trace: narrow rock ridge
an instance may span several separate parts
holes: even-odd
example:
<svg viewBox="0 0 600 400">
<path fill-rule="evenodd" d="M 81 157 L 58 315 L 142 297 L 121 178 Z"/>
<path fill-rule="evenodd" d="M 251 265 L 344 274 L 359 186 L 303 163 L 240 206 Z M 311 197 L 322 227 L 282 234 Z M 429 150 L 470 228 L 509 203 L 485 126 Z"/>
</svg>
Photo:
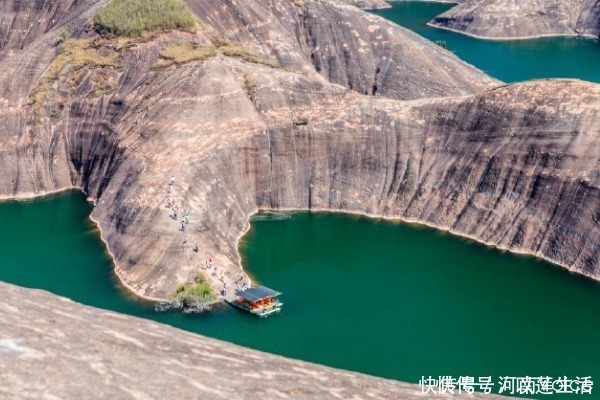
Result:
<svg viewBox="0 0 600 400">
<path fill-rule="evenodd" d="M 469 98 L 405 103 L 383 99 L 376 101 L 326 85 L 318 87 L 298 76 L 286 86 L 273 84 L 272 77 L 284 83 L 289 77 L 265 71 L 256 77 L 261 108 L 257 114 L 243 106 L 243 93 L 222 104 L 227 109 L 248 110 L 228 126 L 226 138 L 209 130 L 202 135 L 208 138 L 200 143 L 195 135 L 180 138 L 155 156 L 161 158 L 182 148 L 201 148 L 193 156 L 177 155 L 186 162 L 174 173 L 182 183 L 176 185 L 176 193 L 186 199 L 199 222 L 188 234 L 202 245 L 200 258 L 211 256 L 228 271 L 227 280 L 233 280 L 239 273 L 238 240 L 248 227 L 248 217 L 259 209 L 283 210 L 296 209 L 345 211 L 422 222 L 510 250 L 534 254 L 597 279 L 599 270 L 600 200 L 598 161 L 600 108 L 600 86 L 571 81 L 535 82 L 511 86 Z M 162 162 L 132 153 L 123 180 L 113 177 L 94 212 L 117 261 L 119 275 L 140 294 L 165 298 L 181 280 L 190 280 L 197 270 L 193 252 L 182 254 L 165 212 L 160 210 L 161 193 L 160 184 L 168 179 Z M 216 64 L 205 66 L 211 76 L 228 69 Z M 219 125 L 218 120 L 210 120 L 209 125 Z M 232 65 L 230 71 L 244 67 Z"/>
<path fill-rule="evenodd" d="M 190 333 L 148 320 L 123 315 L 82 305 L 48 293 L 0 283 L 0 381 L 0 397 L 4 399 L 30 398 L 35 399 L 86 399 L 92 394 L 94 399 L 255 399 L 335 399 L 346 398 L 383 399 L 424 399 L 419 386 L 335 369 L 252 350 L 217 340 Z M 459 398 L 476 399 L 492 399 L 505 397 L 464 393 Z M 454 398 L 446 394 L 435 398 Z"/>
<path fill-rule="evenodd" d="M 384 0 L 341 0 L 344 2 L 365 10 L 374 10 L 390 8 L 391 6 Z"/>
<path fill-rule="evenodd" d="M 546 36 L 587 36 L 596 37 L 600 36 L 600 0 L 536 0 L 526 1 L 504 0 L 467 0 L 437 17 L 429 24 L 435 27 L 447 29 L 481 38 L 505 40 L 510 39 L 522 39 Z"/>
</svg>

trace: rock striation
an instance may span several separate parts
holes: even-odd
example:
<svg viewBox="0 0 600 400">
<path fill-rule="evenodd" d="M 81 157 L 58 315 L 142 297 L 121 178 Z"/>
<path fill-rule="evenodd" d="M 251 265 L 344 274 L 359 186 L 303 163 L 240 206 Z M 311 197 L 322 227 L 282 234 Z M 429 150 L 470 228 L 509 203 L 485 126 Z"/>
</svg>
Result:
<svg viewBox="0 0 600 400">
<path fill-rule="evenodd" d="M 113 42 L 82 31 L 75 52 L 53 53 L 47 43 L 53 31 L 1 62 L 0 79 L 5 90 L 0 101 L 0 193 L 8 197 L 40 194 L 67 187 L 79 187 L 96 202 L 92 217 L 98 222 L 123 282 L 140 296 L 167 300 L 180 284 L 192 281 L 204 259 L 213 258 L 230 284 L 243 274 L 236 243 L 249 227 L 248 217 L 260 209 L 302 209 L 352 212 L 422 222 L 513 251 L 531 253 L 596 279 L 600 276 L 600 180 L 598 167 L 600 86 L 578 81 L 539 81 L 503 86 L 434 44 L 353 6 L 333 1 L 284 2 L 271 0 L 223 1 L 195 0 L 188 2 L 204 26 L 200 32 L 171 32 L 134 42 Z M 210 57 L 171 64 L 160 57 L 163 49 L 183 43 L 193 47 L 216 47 Z M 174 196 L 192 220 L 184 233 L 165 207 L 167 197 Z M 7 71 L 26 64 L 26 80 L 13 80 Z M 185 238 L 201 246 L 198 253 L 181 246 Z M 56 71 L 58 65 L 65 67 L 48 82 L 48 71 Z M 168 186 L 170 175 L 177 177 L 172 192 Z M 209 277 L 216 289 L 223 284 L 214 277 Z M 222 42 L 237 51 L 222 51 Z"/>
<path fill-rule="evenodd" d="M 582 5 L 577 23 L 576 28 L 577 33 L 585 35 L 589 35 L 597 37 L 600 37 L 600 0 L 585 0 Z"/>
<path fill-rule="evenodd" d="M 538 0 L 526 1 L 504 0 L 467 0 L 446 12 L 434 18 L 429 25 L 463 33 L 480 38 L 505 40 L 510 39 L 521 39 L 545 36 L 575 36 L 579 35 L 596 37 L 600 36 L 600 0 Z"/>
<path fill-rule="evenodd" d="M 17 0 L 5 0 L 0 3 L 0 59 L 17 50 L 21 50 L 33 43 L 42 36 L 51 31 L 56 31 L 64 28 L 72 33 L 79 33 L 86 29 L 87 23 L 93 16 L 98 7 L 106 3 L 108 1 L 88 0 L 37 1 Z"/>
<path fill-rule="evenodd" d="M 404 99 L 467 95 L 500 84 L 426 40 L 355 7 L 335 2 L 282 2 L 268 0 L 218 3 L 204 0 L 189 2 L 205 27 L 197 33 L 173 32 L 125 45 L 81 32 L 76 50 L 59 53 L 53 46 L 57 31 L 53 31 L 0 62 L 3 91 L 0 107 L 0 168 L 0 191 L 5 197 L 38 194 L 73 186 L 82 188 L 97 204 L 93 217 L 98 221 L 123 281 L 139 294 L 165 300 L 179 284 L 192 280 L 203 257 L 215 259 L 227 272 L 227 281 L 239 277 L 240 271 L 236 242 L 248 225 L 247 217 L 271 195 L 265 194 L 263 170 L 253 170 L 255 162 L 269 160 L 269 148 L 258 147 L 251 151 L 257 160 L 248 160 L 248 177 L 239 176 L 247 167 L 220 165 L 224 145 L 244 142 L 253 137 L 269 138 L 272 122 L 279 126 L 291 125 L 306 130 L 307 120 L 319 112 L 319 107 L 344 98 L 352 99 L 385 97 Z M 209 59 L 164 66 L 159 55 L 163 49 L 181 42 L 210 47 L 221 41 L 235 44 L 246 59 L 219 53 Z M 181 252 L 182 235 L 163 207 L 166 196 L 175 196 L 192 215 L 188 241 L 202 245 L 200 254 Z M 173 173 L 177 178 L 174 192 L 169 194 L 166 184 Z M 24 79 L 14 80 L 14 71 L 20 71 Z"/>
<path fill-rule="evenodd" d="M 0 387 L 0 397 L 4 399 L 30 398 L 35 399 L 172 399 L 176 398 L 189 399 L 331 399 L 350 398 L 373 399 L 424 399 L 419 386 L 335 369 L 264 353 L 179 330 L 166 325 L 81 305 L 51 294 L 0 283 L 0 379 L 3 383 Z M 492 399 L 505 397 L 464 393 L 459 398 L 478 399 Z M 435 398 L 450 398 L 454 396 L 447 395 Z"/>
</svg>

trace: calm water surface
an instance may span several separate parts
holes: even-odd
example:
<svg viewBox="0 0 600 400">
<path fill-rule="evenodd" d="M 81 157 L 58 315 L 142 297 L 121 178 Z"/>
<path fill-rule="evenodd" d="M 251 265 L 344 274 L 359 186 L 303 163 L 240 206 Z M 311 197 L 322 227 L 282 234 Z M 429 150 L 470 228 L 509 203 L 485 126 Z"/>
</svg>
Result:
<svg viewBox="0 0 600 400">
<path fill-rule="evenodd" d="M 535 375 L 600 376 L 600 317 L 600 284 L 531 258 L 511 255 L 430 229 L 345 215 L 300 213 L 260 215 L 254 219 L 251 230 L 241 243 L 244 265 L 259 282 L 283 291 L 284 311 L 279 315 L 264 320 L 223 305 L 204 315 L 189 315 L 174 311 L 156 312 L 151 304 L 133 299 L 118 286 L 109 257 L 94 225 L 87 217 L 92 209 L 79 192 L 70 192 L 32 202 L 0 202 L 0 280 L 28 287 L 45 289 L 82 303 L 151 319 L 191 331 L 277 354 L 395 379 L 417 382 L 421 375 Z"/>
<path fill-rule="evenodd" d="M 451 8 L 453 5 L 427 2 L 401 1 L 391 3 L 393 8 L 373 12 L 411 30 L 433 41 L 441 40 L 446 41 L 448 50 L 452 51 L 462 59 L 479 68 L 488 74 L 505 82 L 511 82 L 542 78 L 577 78 L 594 82 L 600 82 L 600 41 L 583 38 L 542 38 L 531 40 L 499 41 L 480 40 L 456 33 L 430 27 L 425 25 L 436 16 Z"/>
</svg>

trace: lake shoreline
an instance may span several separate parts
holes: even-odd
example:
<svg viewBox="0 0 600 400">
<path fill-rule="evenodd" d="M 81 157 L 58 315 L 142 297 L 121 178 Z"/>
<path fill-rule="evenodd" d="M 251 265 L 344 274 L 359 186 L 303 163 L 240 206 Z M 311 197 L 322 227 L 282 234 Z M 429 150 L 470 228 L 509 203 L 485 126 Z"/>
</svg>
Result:
<svg viewBox="0 0 600 400">
<path fill-rule="evenodd" d="M 514 37 L 491 37 L 478 35 L 455 29 L 441 26 L 428 22 L 426 25 L 430 27 L 455 33 L 481 40 L 485 40 L 499 42 L 522 41 L 539 39 L 544 38 L 576 38 L 589 39 L 597 41 L 600 40 L 599 38 L 593 35 L 585 34 L 576 34 L 578 33 L 569 34 L 565 33 L 561 34 L 556 33 L 544 34 L 528 36 Z"/>
<path fill-rule="evenodd" d="M 243 264 L 240 250 L 240 243 L 250 230 L 252 218 L 262 212 L 279 213 L 296 212 L 342 214 L 362 217 L 374 220 L 378 219 L 383 221 L 396 222 L 430 228 L 439 231 L 464 239 L 468 239 L 485 246 L 517 255 L 527 256 L 546 262 L 576 275 L 582 276 L 593 282 L 600 282 L 600 280 L 582 273 L 565 264 L 547 258 L 530 251 L 519 249 L 513 249 L 495 243 L 482 240 L 472 235 L 460 233 L 448 228 L 415 218 L 396 217 L 370 213 L 337 209 L 315 208 L 310 209 L 294 208 L 284 208 L 274 209 L 258 207 L 252 214 L 248 215 L 246 228 L 236 240 L 237 256 L 237 263 L 243 273 L 254 283 Z M 87 218 L 92 221 L 98 232 L 98 236 L 111 260 L 114 274 L 118 279 L 123 289 L 141 299 L 155 303 L 167 303 L 171 299 L 149 296 L 141 293 L 125 280 L 103 234 L 102 228 L 97 220 L 92 217 L 93 210 Z M 43 194 L 32 194 L 28 193 L 11 198 L 5 197 L 1 201 L 36 201 L 48 197 L 60 194 L 71 190 L 80 192 L 85 194 L 81 188 L 75 187 L 70 187 L 51 191 Z M 224 299 L 220 297 L 210 304 L 218 304 L 223 303 Z M 94 199 L 85 199 L 95 207 Z"/>
<path fill-rule="evenodd" d="M 380 214 L 372 214 L 364 212 L 360 212 L 340 210 L 331 210 L 323 208 L 303 209 L 283 208 L 275 210 L 265 208 L 261 208 L 259 212 L 298 212 L 321 213 L 344 214 L 363 217 L 374 220 L 378 219 L 391 222 L 398 222 L 406 224 L 429 228 L 446 233 L 459 238 L 471 240 L 479 244 L 495 249 L 517 255 L 532 257 L 537 260 L 546 262 L 561 269 L 590 280 L 590 281 L 600 283 L 600 278 L 596 278 L 584 274 L 563 263 L 540 256 L 533 252 L 528 250 L 512 249 L 505 246 L 482 240 L 474 236 L 457 232 L 450 228 L 446 228 L 423 220 L 411 218 L 384 216 Z"/>
</svg>

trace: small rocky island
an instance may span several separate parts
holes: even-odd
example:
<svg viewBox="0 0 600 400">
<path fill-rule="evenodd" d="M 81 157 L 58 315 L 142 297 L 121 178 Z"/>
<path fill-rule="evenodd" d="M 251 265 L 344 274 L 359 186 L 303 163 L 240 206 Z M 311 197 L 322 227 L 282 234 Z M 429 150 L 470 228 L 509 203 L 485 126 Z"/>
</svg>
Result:
<svg viewBox="0 0 600 400">
<path fill-rule="evenodd" d="M 356 4 L 334 0 L 187 0 L 184 17 L 172 25 L 141 29 L 123 26 L 121 5 L 126 9 L 133 0 L 46 0 L 7 0 L 0 7 L 0 198 L 27 198 L 79 187 L 95 205 L 92 216 L 101 230 L 121 281 L 139 296 L 163 301 L 194 293 L 214 294 L 224 286 L 250 282 L 241 265 L 237 243 L 249 227 L 249 217 L 259 210 L 333 210 L 422 223 L 514 252 L 531 254 L 595 279 L 600 278 L 600 85 L 574 80 L 540 80 L 506 85 L 414 33 L 361 10 Z M 415 387 L 265 355 L 130 317 L 90 309 L 51 295 L 0 284 L 0 357 L 12 357 L 0 370 L 13 385 L 1 389 L 11 398 L 29 381 L 29 363 L 55 368 L 53 351 L 71 354 L 72 364 L 63 359 L 55 374 L 51 372 L 30 393 L 75 398 L 82 394 L 52 383 L 77 370 L 105 390 L 103 397 L 144 397 L 169 380 L 178 397 L 204 390 L 211 399 L 230 394 L 223 377 L 232 366 L 243 394 L 257 389 L 257 381 L 274 380 L 266 396 L 304 398 L 344 397 L 355 389 L 374 398 L 413 398 Z M 483 8 L 502 1 L 466 1 L 434 22 L 479 36 L 479 24 L 506 27 L 494 36 L 531 36 L 555 32 L 597 35 L 598 2 L 573 0 L 544 13 L 524 6 L 518 13 L 541 15 L 532 28 L 518 22 L 490 23 Z M 116 342 L 121 355 L 116 369 L 102 361 L 105 352 L 114 352 Z M 209 368 L 185 357 L 191 352 L 218 359 Z M 204 259 L 219 266 L 219 275 L 198 276 Z M 118 383 L 127 374 L 137 381 L 151 382 L 149 386 L 130 388 Z M 164 363 L 164 374 L 140 367 L 138 357 L 150 365 Z M 177 384 L 166 374 L 184 371 Z M 95 355 L 89 355 L 86 340 L 93 340 Z M 207 375 L 216 386 L 205 386 Z M 255 372 L 243 375 L 244 365 Z"/>
<path fill-rule="evenodd" d="M 466 0 L 450 10 L 436 17 L 430 24 L 435 27 L 447 29 L 481 38 L 506 40 L 511 39 L 523 39 L 547 36 L 585 36 L 597 38 L 600 36 L 600 0 L 553 0 L 531 1 L 496 0 Z"/>
</svg>

